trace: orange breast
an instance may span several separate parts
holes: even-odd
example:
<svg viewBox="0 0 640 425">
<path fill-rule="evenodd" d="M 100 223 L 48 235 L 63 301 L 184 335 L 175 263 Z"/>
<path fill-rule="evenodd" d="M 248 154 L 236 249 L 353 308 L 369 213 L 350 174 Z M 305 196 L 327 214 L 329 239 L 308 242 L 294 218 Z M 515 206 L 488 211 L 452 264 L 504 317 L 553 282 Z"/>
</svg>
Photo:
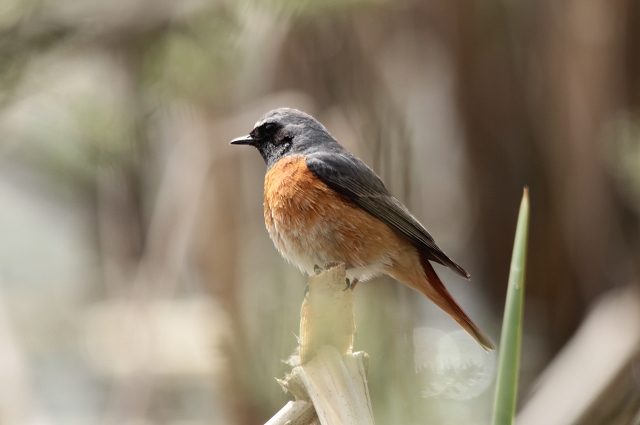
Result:
<svg viewBox="0 0 640 425">
<path fill-rule="evenodd" d="M 346 197 L 335 192 L 320 180 L 308 169 L 304 158 L 300 156 L 283 158 L 270 169 L 265 178 L 264 197 L 264 213 L 266 226 L 274 243 L 283 256 L 302 270 L 312 274 L 315 263 L 321 267 L 326 261 L 340 261 L 346 263 L 347 268 L 360 270 L 353 276 L 363 279 L 382 273 L 394 262 L 400 251 L 413 250 L 409 243 L 395 234 L 387 225 L 363 210 Z"/>
</svg>

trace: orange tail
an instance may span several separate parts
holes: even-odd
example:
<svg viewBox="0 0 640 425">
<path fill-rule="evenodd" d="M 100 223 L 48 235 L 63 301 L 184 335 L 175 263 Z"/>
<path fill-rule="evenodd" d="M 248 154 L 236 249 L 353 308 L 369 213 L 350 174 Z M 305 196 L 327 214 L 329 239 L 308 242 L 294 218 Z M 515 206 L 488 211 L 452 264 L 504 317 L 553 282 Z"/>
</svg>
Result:
<svg viewBox="0 0 640 425">
<path fill-rule="evenodd" d="M 447 313 L 473 338 L 487 351 L 496 349 L 491 342 L 466 314 L 456 302 L 440 280 L 429 261 L 420 254 L 420 260 L 427 278 L 428 282 L 417 289 Z"/>
</svg>

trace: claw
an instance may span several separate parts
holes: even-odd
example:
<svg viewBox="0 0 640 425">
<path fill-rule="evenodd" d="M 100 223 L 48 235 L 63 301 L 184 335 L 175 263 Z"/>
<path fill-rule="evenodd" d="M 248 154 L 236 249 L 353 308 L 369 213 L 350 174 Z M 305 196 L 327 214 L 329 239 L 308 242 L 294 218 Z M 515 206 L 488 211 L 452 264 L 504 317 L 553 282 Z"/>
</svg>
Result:
<svg viewBox="0 0 640 425">
<path fill-rule="evenodd" d="M 346 278 L 346 285 L 345 289 L 342 290 L 345 291 L 351 288 L 351 282 L 349 278 Z"/>
<path fill-rule="evenodd" d="M 356 279 L 351 280 L 348 278 L 346 278 L 346 288 L 342 291 L 347 291 L 345 290 L 350 289 L 353 291 L 353 290 L 359 281 Z"/>
</svg>

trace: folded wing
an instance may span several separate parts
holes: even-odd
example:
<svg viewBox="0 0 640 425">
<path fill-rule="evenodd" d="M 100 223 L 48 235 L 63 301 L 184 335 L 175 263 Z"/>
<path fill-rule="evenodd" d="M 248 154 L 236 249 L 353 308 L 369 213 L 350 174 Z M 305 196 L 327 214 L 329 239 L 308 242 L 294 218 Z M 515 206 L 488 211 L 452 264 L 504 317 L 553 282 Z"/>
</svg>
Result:
<svg viewBox="0 0 640 425">
<path fill-rule="evenodd" d="M 308 155 L 306 161 L 307 167 L 322 181 L 335 191 L 346 196 L 366 211 L 386 224 L 395 231 L 410 240 L 413 245 L 429 259 L 447 267 L 466 279 L 470 277 L 469 273 L 463 268 L 452 260 L 439 248 L 430 234 L 408 210 L 403 204 L 390 194 L 379 177 L 363 162 L 346 151 L 341 152 L 319 152 Z"/>
</svg>

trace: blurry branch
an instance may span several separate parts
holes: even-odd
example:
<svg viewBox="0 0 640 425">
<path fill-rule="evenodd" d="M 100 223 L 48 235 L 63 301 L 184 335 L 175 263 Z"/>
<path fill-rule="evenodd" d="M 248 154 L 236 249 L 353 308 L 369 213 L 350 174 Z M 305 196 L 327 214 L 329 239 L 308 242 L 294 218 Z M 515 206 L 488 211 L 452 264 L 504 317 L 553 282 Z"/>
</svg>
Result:
<svg viewBox="0 0 640 425">
<path fill-rule="evenodd" d="M 178 110 L 174 115 L 174 128 L 177 138 L 165 167 L 163 177 L 158 191 L 145 245 L 138 284 L 143 292 L 145 286 L 151 285 L 153 295 L 163 297 L 172 296 L 187 253 L 188 244 L 192 234 L 203 188 L 211 162 L 208 144 L 208 131 L 205 117 L 192 110 Z"/>
<path fill-rule="evenodd" d="M 74 33 L 74 29 L 61 25 L 42 25 L 38 23 L 32 26 L 21 21 L 10 26 L 0 30 L 0 108 L 4 107 L 13 100 L 15 90 L 19 87 L 26 66 L 33 55 L 45 52 L 57 45 Z"/>
<path fill-rule="evenodd" d="M 0 423 L 10 425 L 47 425 L 49 422 L 40 411 L 40 407 L 36 399 L 36 394 L 31 387 L 29 375 L 25 357 L 13 332 L 3 293 L 0 289 L 0 374 L 1 378 L 0 383 Z"/>
<path fill-rule="evenodd" d="M 379 45 L 371 43 L 368 36 L 358 31 L 358 14 L 350 11 L 340 11 L 323 19 L 315 20 L 302 18 L 294 22 L 290 33 L 283 46 L 281 63 L 276 76 L 276 88 L 301 90 L 308 93 L 318 101 L 320 109 L 339 105 L 359 133 L 359 138 L 366 148 L 362 151 L 364 161 L 369 163 L 383 179 L 391 191 L 410 207 L 412 156 L 411 138 L 404 114 L 390 94 L 376 62 Z M 306 70 L 301 74 L 300 69 Z"/>
<path fill-rule="evenodd" d="M 239 221 L 240 201 L 237 194 L 241 192 L 241 166 L 237 155 L 225 156 L 219 145 L 214 145 L 216 152 L 208 178 L 208 189 L 204 195 L 206 199 L 205 216 L 201 222 L 201 231 L 206 235 L 201 239 L 202 246 L 198 248 L 200 269 L 208 290 L 221 304 L 229 318 L 230 332 L 234 338 L 224 341 L 223 348 L 229 364 L 222 379 L 225 390 L 223 394 L 225 404 L 234 424 L 254 424 L 259 422 L 262 408 L 257 392 L 252 386 L 251 377 L 257 373 L 255 355 L 249 340 L 248 327 L 243 317 L 241 288 L 238 273 L 238 242 L 241 225 Z"/>
<path fill-rule="evenodd" d="M 640 393 L 638 389 L 638 365 L 640 361 L 640 295 L 635 287 L 607 294 L 596 303 L 576 333 L 541 376 L 517 418 L 517 425 L 543 424 L 548 425 L 624 425 L 632 423 L 632 418 L 640 409 Z"/>
<path fill-rule="evenodd" d="M 191 111 L 176 111 L 171 120 L 176 132 L 176 140 L 170 151 L 164 168 L 147 231 L 135 279 L 134 293 L 138 300 L 145 300 L 151 297 L 160 298 L 172 295 L 185 259 L 197 212 L 203 187 L 210 165 L 210 157 L 207 144 L 207 130 L 204 118 Z M 100 224 L 100 236 L 106 256 L 121 257 L 123 246 L 116 241 L 112 242 L 114 238 L 110 233 L 118 230 L 128 232 L 120 238 L 138 238 L 137 226 L 123 221 L 131 220 L 139 214 L 135 209 L 134 202 L 126 199 L 113 200 L 114 193 L 120 193 L 120 197 L 126 198 L 126 183 L 123 177 L 105 170 L 99 173 L 98 197 Z M 106 210 L 118 203 L 122 205 L 114 211 Z M 108 198 L 101 203 L 103 196 Z"/>
<path fill-rule="evenodd" d="M 355 328 L 353 313 L 353 292 L 345 290 L 345 264 L 327 263 L 325 272 L 309 278 L 309 292 L 303 303 L 301 313 L 299 356 L 292 359 L 292 363 L 299 363 L 284 380 L 279 381 L 283 388 L 294 395 L 297 400 L 311 401 L 318 417 L 305 422 L 295 422 L 302 424 L 311 424 L 318 420 L 322 425 L 337 424 L 353 425 L 374 423 L 366 376 L 368 365 L 368 355 L 362 352 L 352 353 L 352 347 Z M 289 403 L 267 425 L 284 425 L 296 419 L 291 417 L 291 410 L 297 410 L 300 416 L 308 417 L 308 409 Z"/>
<path fill-rule="evenodd" d="M 135 271 L 141 256 L 143 232 L 134 189 L 133 178 L 126 175 L 124 171 L 112 169 L 99 169 L 96 175 L 96 221 L 102 272 L 108 298 L 126 297 L 130 283 L 135 279 Z"/>
<path fill-rule="evenodd" d="M 192 40 L 203 38 L 202 45 L 218 47 L 218 40 L 227 40 L 218 32 L 214 36 L 209 28 L 227 30 L 233 20 L 228 8 L 216 3 L 207 5 L 197 1 L 166 0 L 162 1 L 134 0 L 103 7 L 98 2 L 90 6 L 79 3 L 75 8 L 72 3 L 50 7 L 42 5 L 22 5 L 22 14 L 0 28 L 0 108 L 10 103 L 31 59 L 57 48 L 69 52 L 94 51 L 98 49 L 113 50 L 120 54 L 133 52 L 137 58 L 148 58 L 149 52 L 170 38 L 180 34 L 186 35 Z M 191 27 L 188 20 L 182 18 L 191 14 L 201 18 L 227 25 L 201 25 L 196 28 Z M 193 57 L 188 57 L 179 64 L 185 66 L 193 61 Z M 208 64 L 208 70 L 219 68 L 222 64 Z M 173 63 L 154 64 L 163 68 L 170 68 Z M 231 46 L 224 45 L 231 52 Z M 5 18 L 0 11 L 0 18 Z"/>
<path fill-rule="evenodd" d="M 146 34 L 156 32 L 167 27 L 169 22 L 175 18 L 175 11 L 167 10 L 165 15 L 147 14 L 143 20 L 133 20 L 129 26 L 123 25 L 122 20 L 114 19 L 112 25 L 95 25 L 95 11 L 88 8 L 84 14 L 73 16 L 66 16 L 55 8 L 45 11 L 41 9 L 25 7 L 23 15 L 10 24 L 0 29 L 0 94 L 0 107 L 5 106 L 12 98 L 13 91 L 20 86 L 19 82 L 29 61 L 33 56 L 44 53 L 58 46 L 64 42 L 71 40 L 80 45 L 97 44 L 111 44 L 116 40 L 124 39 L 130 42 L 134 38 L 141 38 Z M 105 16 L 98 16 L 102 21 Z M 96 28 L 100 28 L 100 32 L 96 32 Z"/>
<path fill-rule="evenodd" d="M 177 134 L 176 141 L 170 152 L 163 171 L 163 176 L 157 194 L 142 254 L 139 261 L 133 287 L 122 295 L 143 307 L 154 299 L 172 297 L 179 281 L 179 276 L 183 267 L 192 234 L 203 186 L 210 164 L 210 155 L 207 148 L 207 137 L 205 119 L 192 111 L 178 111 L 171 117 Z M 151 375 L 145 370 L 140 370 L 130 378 L 118 384 L 114 390 L 110 414 L 115 421 L 120 417 L 144 417 L 148 406 L 150 394 L 153 384 Z M 102 241 L 114 240 L 105 233 L 113 230 L 108 228 L 110 211 L 99 212 L 99 216 L 103 215 L 107 221 L 100 228 Z M 118 253 L 112 251 L 121 245 L 104 243 L 106 258 L 118 259 Z M 149 350 L 146 354 L 151 363 L 153 350 Z M 127 323 L 121 323 L 122 329 L 127 329 Z M 153 345 L 153 335 L 149 336 Z M 129 211 L 130 215 L 136 211 Z"/>
</svg>

